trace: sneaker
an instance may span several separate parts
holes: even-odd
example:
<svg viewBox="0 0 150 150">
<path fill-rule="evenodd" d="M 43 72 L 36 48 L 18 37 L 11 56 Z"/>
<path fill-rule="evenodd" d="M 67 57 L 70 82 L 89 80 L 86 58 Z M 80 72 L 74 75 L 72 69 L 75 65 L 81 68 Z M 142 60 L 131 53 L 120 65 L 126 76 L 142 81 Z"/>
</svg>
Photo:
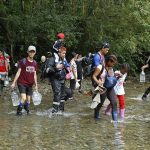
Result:
<svg viewBox="0 0 150 150">
<path fill-rule="evenodd" d="M 142 98 L 143 101 L 146 101 L 147 100 L 147 96 L 145 95 L 143 95 Z"/>
</svg>

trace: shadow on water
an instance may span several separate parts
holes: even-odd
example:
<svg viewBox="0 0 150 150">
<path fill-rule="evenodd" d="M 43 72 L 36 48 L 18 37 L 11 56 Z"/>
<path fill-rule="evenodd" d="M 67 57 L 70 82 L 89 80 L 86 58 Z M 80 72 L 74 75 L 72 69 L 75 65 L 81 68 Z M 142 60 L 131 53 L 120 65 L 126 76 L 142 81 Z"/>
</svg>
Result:
<svg viewBox="0 0 150 150">
<path fill-rule="evenodd" d="M 11 101 L 8 95 L 9 90 L 5 92 L 3 97 L 1 97 L 0 114 L 1 121 L 0 122 L 0 149 L 5 150 L 21 150 L 54 150 L 58 149 L 63 150 L 69 149 L 67 150 L 149 150 L 150 144 L 149 145 L 150 133 L 150 98 L 148 98 L 148 101 L 144 102 L 140 99 L 147 85 L 129 84 L 126 87 L 126 114 L 124 122 L 112 122 L 110 117 L 104 115 L 104 110 L 106 106 L 106 102 L 101 111 L 101 119 L 97 121 L 93 119 L 93 111 L 89 108 L 91 101 L 91 97 L 86 95 L 78 94 L 76 91 L 75 98 L 76 100 L 66 102 L 64 115 L 60 116 L 51 116 L 51 109 L 49 109 L 52 103 L 51 93 L 45 93 L 44 98 L 40 106 L 33 106 L 31 103 L 31 113 L 28 117 L 25 111 L 23 111 L 23 116 L 19 117 L 15 115 L 16 113 L 16 107 L 12 107 Z M 87 91 L 91 87 L 85 87 Z"/>
</svg>

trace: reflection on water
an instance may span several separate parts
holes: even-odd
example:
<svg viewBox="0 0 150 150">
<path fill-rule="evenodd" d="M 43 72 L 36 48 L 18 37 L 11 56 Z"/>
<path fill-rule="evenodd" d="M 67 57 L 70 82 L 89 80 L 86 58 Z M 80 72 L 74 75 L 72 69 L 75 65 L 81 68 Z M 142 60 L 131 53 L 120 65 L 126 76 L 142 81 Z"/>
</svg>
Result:
<svg viewBox="0 0 150 150">
<path fill-rule="evenodd" d="M 124 137 L 124 125 L 122 124 L 119 126 L 118 127 L 115 131 L 114 137 L 114 141 L 115 149 L 118 150 L 124 150 L 125 145 L 123 137 Z"/>
<path fill-rule="evenodd" d="M 23 111 L 23 116 L 19 117 L 16 116 L 16 107 L 12 107 L 11 100 L 7 97 L 1 98 L 0 113 L 0 119 L 1 117 L 0 126 L 0 150 L 27 150 L 54 150 L 58 149 L 63 150 L 125 150 L 149 150 L 150 144 L 149 145 L 150 131 L 150 101 L 144 102 L 138 99 L 142 94 L 143 89 L 138 88 L 134 89 L 129 84 L 126 90 L 126 114 L 125 118 L 123 122 L 112 122 L 110 117 L 104 115 L 104 108 L 102 108 L 101 113 L 101 119 L 97 121 L 93 119 L 93 110 L 89 109 L 91 98 L 87 96 L 83 95 L 76 94 L 76 100 L 67 102 L 64 114 L 61 116 L 51 116 L 51 109 L 49 109 L 51 101 L 46 96 L 41 105 L 36 107 L 31 104 L 31 113 L 28 117 L 25 111 Z"/>
</svg>

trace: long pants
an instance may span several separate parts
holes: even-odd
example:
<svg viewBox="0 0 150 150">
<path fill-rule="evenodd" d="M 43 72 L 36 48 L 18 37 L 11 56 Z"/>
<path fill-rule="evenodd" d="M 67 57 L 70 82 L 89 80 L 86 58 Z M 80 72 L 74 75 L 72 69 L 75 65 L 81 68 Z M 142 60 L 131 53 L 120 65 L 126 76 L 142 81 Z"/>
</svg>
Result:
<svg viewBox="0 0 150 150">
<path fill-rule="evenodd" d="M 75 79 L 71 79 L 70 82 L 70 88 L 72 91 L 75 90 L 76 80 Z"/>
<path fill-rule="evenodd" d="M 125 99 L 124 95 L 117 95 L 117 97 L 119 101 L 119 107 L 120 109 L 124 109 L 125 107 Z"/>
<path fill-rule="evenodd" d="M 58 112 L 58 110 L 62 110 L 63 112 L 64 108 L 65 94 L 65 80 L 52 79 L 54 80 L 50 80 L 53 92 L 54 97 L 53 98 L 53 108 L 57 110 Z"/>
<path fill-rule="evenodd" d="M 107 97 L 111 104 L 112 108 L 112 119 L 115 121 L 117 121 L 117 98 L 115 92 L 113 88 L 109 89 L 107 89 L 106 93 L 105 93 L 101 95 L 100 94 L 101 103 L 97 104 L 99 105 L 95 108 L 95 113 L 98 113 L 103 105 L 104 102 L 106 98 Z"/>
</svg>

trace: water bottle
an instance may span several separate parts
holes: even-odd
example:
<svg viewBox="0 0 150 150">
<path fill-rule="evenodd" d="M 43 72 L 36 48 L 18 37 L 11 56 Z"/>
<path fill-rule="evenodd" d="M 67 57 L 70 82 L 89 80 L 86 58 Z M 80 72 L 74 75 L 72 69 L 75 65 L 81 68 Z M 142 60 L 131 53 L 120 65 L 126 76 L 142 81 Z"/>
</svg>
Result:
<svg viewBox="0 0 150 150">
<path fill-rule="evenodd" d="M 140 74 L 140 82 L 145 82 L 145 73 L 143 69 Z"/>
<path fill-rule="evenodd" d="M 11 98 L 13 106 L 18 106 L 20 101 L 19 102 L 19 97 L 17 91 L 15 90 L 13 90 L 11 94 Z"/>
<path fill-rule="evenodd" d="M 9 84 L 9 79 L 7 75 L 4 81 L 4 85 L 6 88 Z"/>
<path fill-rule="evenodd" d="M 33 104 L 35 105 L 39 105 L 40 104 L 42 99 L 42 95 L 37 91 L 34 91 L 32 96 Z"/>
</svg>

